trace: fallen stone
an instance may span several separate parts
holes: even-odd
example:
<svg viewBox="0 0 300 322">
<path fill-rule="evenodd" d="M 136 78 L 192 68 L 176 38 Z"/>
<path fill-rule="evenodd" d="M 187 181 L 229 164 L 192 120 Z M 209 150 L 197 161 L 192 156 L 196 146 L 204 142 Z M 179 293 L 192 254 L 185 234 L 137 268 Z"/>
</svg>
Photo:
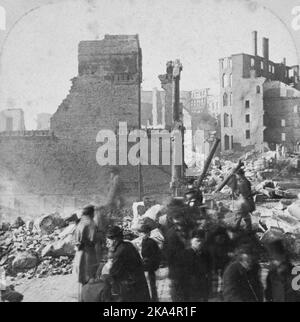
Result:
<svg viewBox="0 0 300 322">
<path fill-rule="evenodd" d="M 21 217 L 18 217 L 15 221 L 12 226 L 14 228 L 19 228 L 25 225 L 25 223 Z"/>
<path fill-rule="evenodd" d="M 0 230 L 4 232 L 9 231 L 11 227 L 9 223 L 3 222 L 0 226 Z"/>
<path fill-rule="evenodd" d="M 27 232 L 32 232 L 34 227 L 34 221 L 33 220 L 29 220 L 30 221 L 27 221 L 25 226 L 27 227 L 25 228 L 29 231 Z"/>
<path fill-rule="evenodd" d="M 291 205 L 287 208 L 289 213 L 295 218 L 297 218 L 300 222 L 300 201 L 297 201 Z"/>
<path fill-rule="evenodd" d="M 256 194 L 254 197 L 254 198 L 255 203 L 262 203 L 266 200 L 266 196 L 262 194 Z"/>
<path fill-rule="evenodd" d="M 35 228 L 43 234 L 44 234 L 48 235 L 53 233 L 54 232 L 56 228 L 60 228 L 64 227 L 65 223 L 65 222 L 62 217 L 58 214 L 52 214 L 50 215 L 45 215 L 37 219 L 34 224 Z"/>
<path fill-rule="evenodd" d="M 23 252 L 17 253 L 12 263 L 12 267 L 14 271 L 18 272 L 19 271 L 23 272 L 36 267 L 38 263 L 38 259 L 37 256 L 31 253 L 24 251 L 26 252 Z"/>
<path fill-rule="evenodd" d="M 60 240 L 57 241 L 51 244 L 46 246 L 42 251 L 42 257 L 52 256 L 53 257 L 57 257 L 66 256 L 70 257 L 75 255 L 75 246 L 74 237 L 71 235 L 67 235 L 64 239 Z"/>
</svg>

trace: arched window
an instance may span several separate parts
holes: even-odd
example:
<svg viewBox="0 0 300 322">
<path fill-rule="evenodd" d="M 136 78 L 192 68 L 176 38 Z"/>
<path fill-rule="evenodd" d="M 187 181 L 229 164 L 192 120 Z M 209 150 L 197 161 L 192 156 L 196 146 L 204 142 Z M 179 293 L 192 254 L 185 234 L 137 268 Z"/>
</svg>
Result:
<svg viewBox="0 0 300 322">
<path fill-rule="evenodd" d="M 229 127 L 229 116 L 226 112 L 224 115 L 224 125 L 225 129 L 227 127 Z"/>
<path fill-rule="evenodd" d="M 232 79 L 232 74 L 230 74 L 229 79 L 229 86 L 232 87 L 232 83 L 233 77 Z"/>
<path fill-rule="evenodd" d="M 259 94 L 261 93 L 261 87 L 258 85 L 256 88 L 256 93 Z"/>
<path fill-rule="evenodd" d="M 223 106 L 228 106 L 228 94 L 225 92 L 223 96 Z"/>
<path fill-rule="evenodd" d="M 233 102 L 232 93 L 230 93 L 229 96 L 229 105 L 232 106 Z"/>
<path fill-rule="evenodd" d="M 6 30 L 6 11 L 1 5 L 0 8 L 0 30 L 4 30 L 2 31 Z"/>
</svg>

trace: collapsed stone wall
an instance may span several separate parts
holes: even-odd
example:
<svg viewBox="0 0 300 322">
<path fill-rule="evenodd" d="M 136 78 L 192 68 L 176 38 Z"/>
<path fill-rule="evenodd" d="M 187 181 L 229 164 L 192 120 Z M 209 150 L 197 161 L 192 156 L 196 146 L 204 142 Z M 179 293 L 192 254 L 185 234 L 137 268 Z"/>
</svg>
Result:
<svg viewBox="0 0 300 322">
<path fill-rule="evenodd" d="M 84 146 L 78 142 L 52 137 L 35 137 L 28 138 L 22 137 L 0 138 L 0 173 L 1 177 L 0 190 L 0 203 L 2 207 L 2 213 L 8 212 L 14 215 L 30 215 L 34 216 L 44 213 L 57 211 L 61 213 L 70 212 L 91 202 L 102 205 L 106 200 L 109 179 L 108 166 L 100 166 L 96 160 L 97 145 L 91 146 Z M 158 194 L 167 193 L 170 179 L 168 167 L 150 166 L 143 166 L 144 192 L 148 194 Z M 136 200 L 138 193 L 138 176 L 137 167 L 129 166 L 120 166 L 122 180 L 124 184 L 123 193 L 128 201 Z"/>
</svg>

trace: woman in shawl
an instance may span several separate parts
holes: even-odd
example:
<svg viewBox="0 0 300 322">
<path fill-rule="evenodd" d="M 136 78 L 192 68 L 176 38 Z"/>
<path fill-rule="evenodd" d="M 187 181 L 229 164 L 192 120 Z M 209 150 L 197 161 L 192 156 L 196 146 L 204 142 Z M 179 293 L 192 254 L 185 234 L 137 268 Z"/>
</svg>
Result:
<svg viewBox="0 0 300 322">
<path fill-rule="evenodd" d="M 82 299 L 81 294 L 82 286 L 88 283 L 90 280 L 95 278 L 97 270 L 97 262 L 96 251 L 95 246 L 97 242 L 97 231 L 95 223 L 93 219 L 94 217 L 94 206 L 91 205 L 84 208 L 82 214 L 80 221 L 76 228 L 75 235 L 76 254 L 75 259 L 75 270 L 77 278 L 79 285 L 79 300 L 81 303 Z"/>
</svg>

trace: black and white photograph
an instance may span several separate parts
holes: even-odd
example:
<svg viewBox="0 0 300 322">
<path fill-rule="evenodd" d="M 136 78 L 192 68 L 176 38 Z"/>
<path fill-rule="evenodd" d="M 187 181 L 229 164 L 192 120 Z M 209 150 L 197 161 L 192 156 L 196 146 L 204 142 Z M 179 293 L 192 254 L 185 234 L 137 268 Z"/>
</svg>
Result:
<svg viewBox="0 0 300 322">
<path fill-rule="evenodd" d="M 300 302 L 300 1 L 294 0 L 0 0 L 0 302 L 103 302 L 106 308 L 101 314 L 105 317 L 131 317 L 192 317 L 200 304 L 211 302 Z M 132 304 L 143 302 L 150 311 L 137 311 Z M 117 309 L 119 303 L 131 303 L 126 310 Z M 176 303 L 171 311 L 163 303 Z"/>
</svg>

